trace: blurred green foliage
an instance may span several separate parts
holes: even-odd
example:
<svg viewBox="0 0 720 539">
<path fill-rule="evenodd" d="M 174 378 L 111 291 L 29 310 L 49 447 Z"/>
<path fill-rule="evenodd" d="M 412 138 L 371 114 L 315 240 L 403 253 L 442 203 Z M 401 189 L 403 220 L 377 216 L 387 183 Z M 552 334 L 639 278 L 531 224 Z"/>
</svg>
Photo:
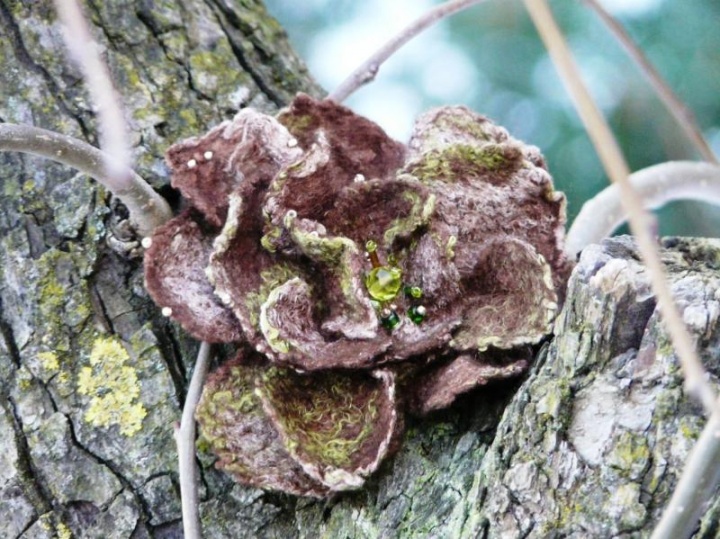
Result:
<svg viewBox="0 0 720 539">
<path fill-rule="evenodd" d="M 462 51 L 471 62 L 457 64 L 471 71 L 472 89 L 462 95 L 461 102 L 503 124 L 514 136 L 539 146 L 545 154 L 557 186 L 568 195 L 568 217 L 572 219 L 586 200 L 606 185 L 606 177 L 593 149 L 520 0 L 493 0 L 465 11 L 442 23 L 442 44 Z M 580 1 L 555 1 L 551 5 L 567 37 L 585 78 L 612 125 L 633 171 L 666 160 L 700 159 L 636 67 L 593 12 Z M 719 0 L 643 1 L 647 8 L 633 12 L 621 9 L 618 18 L 674 90 L 693 112 L 715 151 L 720 153 L 720 6 Z M 332 49 L 333 40 L 327 33 L 333 28 L 347 28 L 359 23 L 358 34 L 369 32 L 368 17 L 358 16 L 369 7 L 356 0 L 265 0 L 271 13 L 283 23 L 297 49 L 308 61 L 312 73 L 315 65 L 322 65 L 323 49 Z M 662 234 L 686 234 L 720 236 L 720 216 L 714 208 L 700 204 L 677 203 L 660 212 Z M 432 91 L 432 77 L 417 71 L 418 63 L 408 61 L 408 68 L 381 69 L 375 84 L 382 88 L 376 99 L 383 99 L 383 77 L 389 77 L 394 87 L 402 85 L 423 109 L 443 104 L 442 92 Z M 410 22 L 418 13 L 416 4 L 400 26 Z M 357 65 L 337 65 L 342 77 Z M 362 59 L 375 50 L 359 43 Z M 360 92 L 373 92 L 371 87 Z"/>
</svg>

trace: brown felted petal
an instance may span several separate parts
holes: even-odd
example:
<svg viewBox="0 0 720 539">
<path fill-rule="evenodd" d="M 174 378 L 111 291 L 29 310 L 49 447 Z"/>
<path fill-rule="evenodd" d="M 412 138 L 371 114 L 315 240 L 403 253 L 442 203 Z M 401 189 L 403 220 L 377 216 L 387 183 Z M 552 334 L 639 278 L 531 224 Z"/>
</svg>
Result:
<svg viewBox="0 0 720 539">
<path fill-rule="evenodd" d="M 448 343 L 452 340 L 453 331 L 457 329 L 462 323 L 463 306 L 459 303 L 443 308 L 436 308 L 431 305 L 427 307 L 427 316 L 422 323 L 416 324 L 408 318 L 407 313 L 410 303 L 398 302 L 403 306 L 398 309 L 402 319 L 401 324 L 392 331 L 392 346 L 385 356 L 383 361 L 392 362 L 442 349 Z"/>
<path fill-rule="evenodd" d="M 288 451 L 310 477 L 336 491 L 354 489 L 362 486 L 367 476 L 373 472 L 396 445 L 402 430 L 402 423 L 396 410 L 395 379 L 393 374 L 384 370 L 369 372 L 349 372 L 327 371 L 302 375 L 287 369 L 270 369 L 262 378 L 258 391 L 268 417 L 272 418 Z"/>
<path fill-rule="evenodd" d="M 349 108 L 330 100 L 316 100 L 305 94 L 299 93 L 291 104 L 278 115 L 278 121 L 285 126 L 297 139 L 301 147 L 308 149 L 315 140 L 316 132 L 324 131 L 339 158 L 347 163 L 349 167 L 366 170 L 368 179 L 382 177 L 390 170 L 394 171 L 401 166 L 405 152 L 404 145 L 391 139 L 376 123 L 356 114 Z"/>
<path fill-rule="evenodd" d="M 455 237 L 454 262 L 463 277 L 473 270 L 474 250 L 486 237 L 501 234 L 517 237 L 531 244 L 547 260 L 556 276 L 556 285 L 561 286 L 567 276 L 568 263 L 562 249 L 565 221 L 565 199 L 562 194 L 553 190 L 552 181 L 535 147 L 525 145 L 509 136 L 503 128 L 463 107 L 444 107 L 427 112 L 418 119 L 410 144 L 411 154 L 405 167 L 406 171 L 427 185 L 437 197 L 436 212 L 449 233 Z"/>
<path fill-rule="evenodd" d="M 262 307 L 260 323 L 263 334 L 272 351 L 267 354 L 274 362 L 291 366 L 306 371 L 334 368 L 366 368 L 374 365 L 389 346 L 391 340 L 386 334 L 380 333 L 373 339 L 326 338 L 319 329 L 316 316 L 317 302 L 307 282 L 299 278 L 294 278 L 273 290 Z"/>
<path fill-rule="evenodd" d="M 301 153 L 289 132 L 273 118 L 251 109 L 244 109 L 237 114 L 232 122 L 224 122 L 200 138 L 192 138 L 176 144 L 168 149 L 166 158 L 172 172 L 172 185 L 180 190 L 185 198 L 204 214 L 207 221 L 221 227 L 225 220 L 228 197 L 242 181 L 253 181 L 256 177 L 272 178 L 280 168 L 299 158 Z"/>
<path fill-rule="evenodd" d="M 503 365 L 496 365 L 482 362 L 482 354 L 478 360 L 469 355 L 462 355 L 451 361 L 424 373 L 412 388 L 412 393 L 409 397 L 409 403 L 413 414 L 424 415 L 433 411 L 445 408 L 452 404 L 458 396 L 482 385 L 486 385 L 489 381 L 515 377 L 523 373 L 527 368 L 528 364 L 527 360 L 519 360 Z"/>
<path fill-rule="evenodd" d="M 326 313 L 322 325 L 322 330 L 329 335 L 342 335 L 350 339 L 360 339 L 367 340 L 377 338 L 378 326 L 377 317 L 366 293 L 361 277 L 365 263 L 364 257 L 352 240 L 339 236 L 328 236 L 323 226 L 316 222 L 287 215 L 283 224 L 298 251 L 313 263 L 315 270 L 311 275 L 313 284 L 322 295 Z"/>
<path fill-rule="evenodd" d="M 403 265 L 407 281 L 413 285 L 421 287 L 423 291 L 423 301 L 427 307 L 432 307 L 436 309 L 445 309 L 449 304 L 454 302 L 462 292 L 461 285 L 461 276 L 454 262 L 455 255 L 454 251 L 456 238 L 447 232 L 447 227 L 440 222 L 432 225 L 433 233 L 424 235 L 419 238 L 414 248 L 409 253 Z"/>
<path fill-rule="evenodd" d="M 195 413 L 200 428 L 201 436 L 208 441 L 211 449 L 220 458 L 215 466 L 233 475 L 236 480 L 244 484 L 266 489 L 277 490 L 292 494 L 317 497 L 328 495 L 330 489 L 307 475 L 291 455 L 274 422 L 268 418 L 256 393 L 256 385 L 266 368 L 261 359 L 239 353 L 237 358 L 223 365 L 208 377 Z"/>
<path fill-rule="evenodd" d="M 170 317 L 177 321 L 192 335 L 198 339 L 209 342 L 231 342 L 240 340 L 242 336 L 241 327 L 231 311 L 222 304 L 215 295 L 213 289 L 204 272 L 212 247 L 212 234 L 205 232 L 194 218 L 192 212 L 186 211 L 157 229 L 152 237 L 152 243 L 145 253 L 144 264 L 146 288 L 155 302 L 161 307 L 170 309 Z"/>
<path fill-rule="evenodd" d="M 550 267 L 542 256 L 529 244 L 518 239 L 501 236 L 485 242 L 478 250 L 474 273 L 463 281 L 466 311 L 463 324 L 450 345 L 459 350 L 485 350 L 489 347 L 508 349 L 521 345 L 538 343 L 549 332 L 558 307 Z"/>
<path fill-rule="evenodd" d="M 281 217 L 287 210 L 294 209 L 300 217 L 322 222 L 327 212 L 333 207 L 338 193 L 357 178 L 362 177 L 368 179 L 393 177 L 396 170 L 402 166 L 405 150 L 403 145 L 389 138 L 379 126 L 335 102 L 315 100 L 306 95 L 301 94 L 277 117 L 298 140 L 301 147 L 306 148 L 307 154 L 302 164 L 286 168 L 281 175 L 282 181 L 274 182 L 270 196 L 275 198 Z"/>
<path fill-rule="evenodd" d="M 263 339 L 259 331 L 260 309 L 271 290 L 302 272 L 292 261 L 278 260 L 262 247 L 261 243 L 263 220 L 260 207 L 267 181 L 244 182 L 231 197 L 226 223 L 220 235 L 216 238 L 208 269 L 208 275 L 215 286 L 217 295 L 230 307 L 240 323 L 249 342 L 257 347 Z"/>
<path fill-rule="evenodd" d="M 369 240 L 373 240 L 383 249 L 389 252 L 395 241 L 409 238 L 412 233 L 429 222 L 434 210 L 434 198 L 426 187 L 413 177 L 387 180 L 364 180 L 345 187 L 338 195 L 333 207 L 327 214 L 323 221 L 334 234 L 346 236 L 362 246 Z"/>
</svg>

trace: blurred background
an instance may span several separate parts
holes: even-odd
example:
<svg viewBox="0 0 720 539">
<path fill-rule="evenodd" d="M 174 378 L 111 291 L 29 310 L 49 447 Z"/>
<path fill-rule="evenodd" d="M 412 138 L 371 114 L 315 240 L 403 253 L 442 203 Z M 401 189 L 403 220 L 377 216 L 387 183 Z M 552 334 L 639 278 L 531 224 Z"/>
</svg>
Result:
<svg viewBox="0 0 720 539">
<path fill-rule="evenodd" d="M 439 23 L 414 40 L 383 65 L 375 81 L 356 92 L 345 104 L 380 124 L 392 136 L 406 142 L 414 119 L 424 109 L 445 104 L 464 104 L 505 126 L 513 136 L 542 148 L 557 188 L 568 194 L 568 220 L 572 220 L 586 200 L 607 185 L 607 180 L 588 138 L 520 0 L 490 0 Z M 634 64 L 596 16 L 580 1 L 556 1 L 551 4 L 592 92 L 611 123 L 633 171 L 666 160 L 700 159 Z M 603 0 L 604 7 L 618 18 L 683 101 L 691 108 L 715 152 L 720 154 L 720 2 L 716 0 Z M 305 59 L 314 77 L 328 90 L 333 89 L 383 43 L 439 0 L 265 0 L 270 12 L 285 26 L 296 49 Z M 680 202 L 660 211 L 661 234 L 720 236 L 720 211 L 706 204 Z"/>
</svg>

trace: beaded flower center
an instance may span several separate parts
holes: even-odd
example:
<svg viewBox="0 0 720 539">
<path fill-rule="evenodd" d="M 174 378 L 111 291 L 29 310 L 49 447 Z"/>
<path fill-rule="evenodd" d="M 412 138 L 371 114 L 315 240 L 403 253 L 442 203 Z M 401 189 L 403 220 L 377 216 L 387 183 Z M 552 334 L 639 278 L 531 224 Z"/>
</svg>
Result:
<svg viewBox="0 0 720 539">
<path fill-rule="evenodd" d="M 366 244 L 366 253 L 372 265 L 372 269 L 365 277 L 366 288 L 380 314 L 380 321 L 382 326 L 389 330 L 393 329 L 401 323 L 397 310 L 397 306 L 392 302 L 398 295 L 402 288 L 408 300 L 415 304 L 422 296 L 422 289 L 416 286 L 403 286 L 403 274 L 401 269 L 393 265 L 383 265 L 380 261 L 377 251 L 377 244 L 370 239 Z M 413 304 L 408 309 L 407 314 L 409 319 L 416 324 L 422 323 L 426 315 L 426 308 L 422 305 Z"/>
</svg>

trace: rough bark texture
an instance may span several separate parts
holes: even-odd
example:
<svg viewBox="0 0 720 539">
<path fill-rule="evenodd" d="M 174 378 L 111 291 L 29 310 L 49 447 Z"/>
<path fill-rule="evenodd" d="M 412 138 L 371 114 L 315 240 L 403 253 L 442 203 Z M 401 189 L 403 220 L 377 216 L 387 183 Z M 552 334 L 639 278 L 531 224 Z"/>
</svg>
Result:
<svg viewBox="0 0 720 539">
<path fill-rule="evenodd" d="M 202 517 L 206 537 L 577 537 L 642 536 L 653 526 L 676 481 L 678 471 L 704 422 L 700 413 L 682 394 L 680 373 L 633 245 L 625 238 L 587 249 L 573 275 L 555 338 L 541 350 L 530 375 L 520 387 L 494 387 L 467 397 L 449 411 L 410 424 L 401 450 L 363 490 L 320 503 L 239 486 L 212 468 L 212 459 L 200 446 Z M 177 421 L 198 346 L 158 313 L 144 292 L 135 239 L 122 226 L 123 209 L 91 181 L 51 162 L 19 155 L 0 153 L 0 537 L 181 537 L 173 422 Z M 319 93 L 285 43 L 282 31 L 255 0 L 158 1 L 87 2 L 97 38 L 106 48 L 106 55 L 124 99 L 137 148 L 138 172 L 171 198 L 162 152 L 174 141 L 204 132 L 247 104 L 272 112 L 299 90 Z M 53 129 L 95 142 L 95 126 L 77 70 L 63 59 L 58 25 L 47 1 L 27 2 L 0 0 L 0 119 Z M 675 240 L 664 242 L 674 289 L 713 378 L 718 374 L 720 295 L 720 242 Z M 700 537 L 715 537 L 720 506 L 716 500 L 706 516 Z M 101 382 L 111 389 L 104 400 L 95 400 L 87 389 Z"/>
</svg>

